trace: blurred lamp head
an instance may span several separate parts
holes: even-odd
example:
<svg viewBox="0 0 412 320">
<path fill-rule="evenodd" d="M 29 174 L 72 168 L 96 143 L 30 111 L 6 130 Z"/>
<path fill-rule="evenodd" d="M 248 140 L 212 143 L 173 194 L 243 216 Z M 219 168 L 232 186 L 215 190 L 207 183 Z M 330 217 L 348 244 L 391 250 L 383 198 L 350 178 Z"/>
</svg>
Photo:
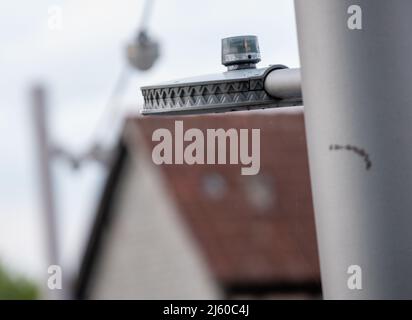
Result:
<svg viewBox="0 0 412 320">
<path fill-rule="evenodd" d="M 154 40 L 147 35 L 146 31 L 140 31 L 134 42 L 130 44 L 127 48 L 127 57 L 129 62 L 132 66 L 138 70 L 142 71 L 146 71 L 150 69 L 154 64 L 157 60 L 159 56 L 159 44 Z"/>
</svg>

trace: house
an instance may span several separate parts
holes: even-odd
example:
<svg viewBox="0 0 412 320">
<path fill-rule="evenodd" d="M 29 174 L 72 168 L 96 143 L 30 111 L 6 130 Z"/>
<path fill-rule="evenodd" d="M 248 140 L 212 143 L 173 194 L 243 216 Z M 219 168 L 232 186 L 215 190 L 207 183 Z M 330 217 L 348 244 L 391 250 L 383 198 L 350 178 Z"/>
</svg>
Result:
<svg viewBox="0 0 412 320">
<path fill-rule="evenodd" d="M 209 299 L 232 298 L 320 298 L 320 277 L 303 117 L 302 110 L 298 109 L 292 112 L 278 111 L 245 112 L 199 116 L 135 117 L 127 119 L 115 160 L 109 174 L 81 266 L 75 292 L 78 299 Z M 209 128 L 260 128 L 261 139 L 260 170 L 258 175 L 240 175 L 240 165 L 155 165 L 152 160 L 152 150 L 156 143 L 152 141 L 152 134 L 158 127 L 172 130 L 177 119 L 183 121 L 185 128 L 198 128 L 203 132 Z"/>
</svg>

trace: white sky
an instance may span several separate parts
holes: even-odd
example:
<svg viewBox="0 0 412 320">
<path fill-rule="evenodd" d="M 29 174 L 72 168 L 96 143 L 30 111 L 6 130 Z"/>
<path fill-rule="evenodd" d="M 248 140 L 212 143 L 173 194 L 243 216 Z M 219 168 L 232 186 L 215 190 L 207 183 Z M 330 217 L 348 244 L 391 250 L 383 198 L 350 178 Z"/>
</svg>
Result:
<svg viewBox="0 0 412 320">
<path fill-rule="evenodd" d="M 143 0 L 78 0 L 62 1 L 41 0 L 31 1 L 0 1 L 0 129 L 0 259 L 11 269 L 42 279 L 46 274 L 41 215 L 35 157 L 35 150 L 28 92 L 32 83 L 40 81 L 47 85 L 49 92 L 50 121 L 54 140 L 76 152 L 82 152 L 91 144 L 92 136 L 115 80 L 125 62 L 124 56 L 126 43 L 134 36 L 141 14 Z M 120 104 L 130 106 L 129 110 L 137 111 L 141 98 L 138 88 L 143 85 L 184 77 L 224 71 L 224 67 L 220 64 L 220 38 L 245 34 L 253 34 L 259 37 L 262 59 L 260 66 L 279 63 L 294 67 L 299 66 L 293 0 L 210 0 L 206 1 L 184 0 L 156 0 L 148 29 L 161 43 L 161 57 L 153 69 L 146 73 L 134 72 Z M 76 265 L 93 213 L 98 192 L 104 177 L 102 170 L 95 166 L 89 165 L 74 173 L 62 163 L 55 167 L 60 226 L 65 260 L 72 268 Z M 47 28 L 49 6 L 60 5 L 63 10 L 63 25 L 60 31 L 52 31 Z M 104 126 L 98 132 L 110 137 L 113 122 L 103 121 Z"/>
</svg>

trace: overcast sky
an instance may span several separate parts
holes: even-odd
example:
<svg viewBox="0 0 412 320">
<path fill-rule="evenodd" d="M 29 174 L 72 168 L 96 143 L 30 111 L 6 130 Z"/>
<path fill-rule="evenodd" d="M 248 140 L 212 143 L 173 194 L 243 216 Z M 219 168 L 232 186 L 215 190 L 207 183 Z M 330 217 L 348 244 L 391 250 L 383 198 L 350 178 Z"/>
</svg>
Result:
<svg viewBox="0 0 412 320">
<path fill-rule="evenodd" d="M 0 1 L 0 106 L 1 110 L 0 123 L 1 132 L 0 141 L 0 259 L 9 268 L 40 279 L 46 275 L 43 229 L 35 156 L 35 143 L 31 121 L 29 90 L 33 83 L 41 82 L 48 87 L 50 118 L 53 140 L 75 152 L 86 150 L 96 136 L 106 138 L 114 131 L 112 119 L 103 110 L 116 78 L 125 64 L 125 45 L 134 37 L 142 11 L 143 0 L 78 0 L 62 1 L 41 0 L 31 1 Z M 259 37 L 262 59 L 260 66 L 279 63 L 294 67 L 299 66 L 293 0 L 212 0 L 204 1 L 182 0 L 155 0 L 149 24 L 150 33 L 161 43 L 161 56 L 157 64 L 147 73 L 132 71 L 125 93 L 118 101 L 120 115 L 125 110 L 138 112 L 141 97 L 138 88 L 143 85 L 184 77 L 225 71 L 220 62 L 220 38 L 251 33 Z M 87 165 L 75 173 L 63 163 L 58 163 L 54 171 L 57 189 L 58 210 L 65 262 L 74 268 L 84 242 L 104 176 L 104 171 L 96 165 Z M 49 30 L 48 25 L 48 9 L 55 5 L 61 6 L 63 17 L 61 30 Z"/>
</svg>

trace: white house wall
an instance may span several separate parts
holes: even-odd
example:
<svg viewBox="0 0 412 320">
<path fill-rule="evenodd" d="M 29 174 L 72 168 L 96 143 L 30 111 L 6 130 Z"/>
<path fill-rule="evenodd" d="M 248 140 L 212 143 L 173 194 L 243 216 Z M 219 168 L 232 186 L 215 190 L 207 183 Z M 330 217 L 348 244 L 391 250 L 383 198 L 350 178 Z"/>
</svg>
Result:
<svg viewBox="0 0 412 320">
<path fill-rule="evenodd" d="M 95 299 L 212 299 L 221 298 L 220 293 L 214 281 L 211 277 L 199 251 L 179 215 L 176 207 L 167 191 L 160 170 L 151 162 L 150 153 L 143 147 L 139 147 L 128 160 L 120 179 L 120 185 L 115 196 L 114 210 L 110 226 L 103 238 L 101 250 L 97 259 L 91 281 L 90 298 Z"/>
</svg>

